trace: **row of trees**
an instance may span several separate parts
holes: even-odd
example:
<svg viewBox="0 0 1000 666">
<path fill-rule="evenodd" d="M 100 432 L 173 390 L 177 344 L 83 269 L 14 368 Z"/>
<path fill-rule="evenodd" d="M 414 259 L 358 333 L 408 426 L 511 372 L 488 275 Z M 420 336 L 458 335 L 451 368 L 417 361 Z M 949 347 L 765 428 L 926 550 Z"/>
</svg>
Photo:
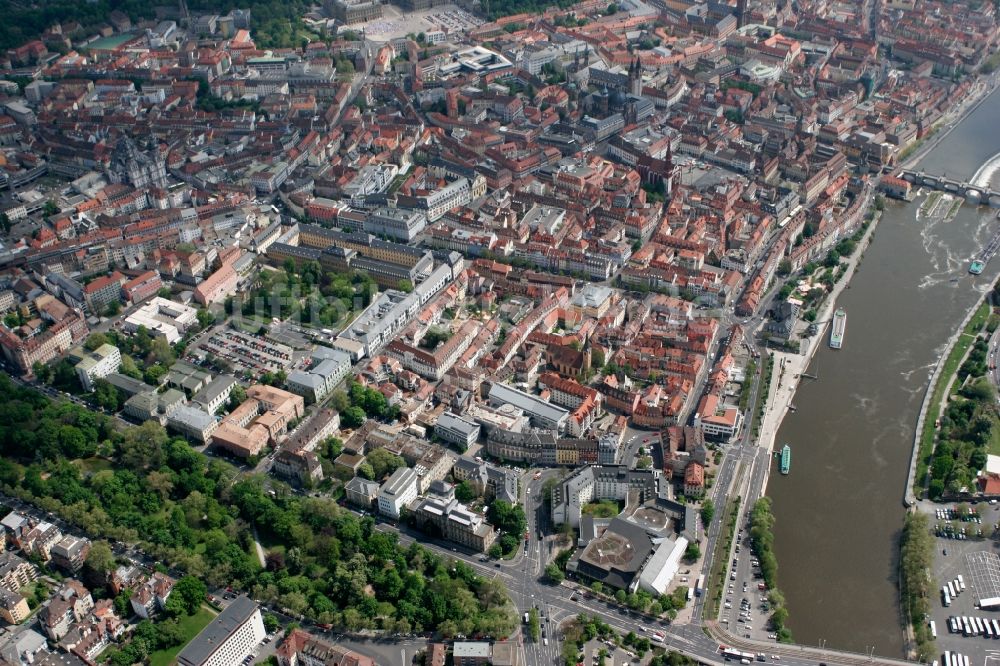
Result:
<svg viewBox="0 0 1000 666">
<path fill-rule="evenodd" d="M 404 632 L 437 630 L 444 634 L 507 636 L 517 624 L 516 614 L 501 581 L 481 577 L 463 563 L 446 560 L 416 544 L 404 549 L 395 534 L 376 530 L 372 517 L 362 519 L 328 499 L 296 496 L 288 486 L 255 476 L 240 478 L 232 466 L 194 451 L 184 440 L 170 438 L 156 421 L 116 432 L 110 419 L 70 403 L 53 403 L 33 390 L 15 386 L 6 376 L 0 376 L 0 399 L 7 407 L 8 417 L 0 426 L 0 490 L 31 502 L 81 527 L 91 538 L 139 543 L 150 555 L 215 587 L 230 585 L 250 592 L 255 598 L 284 607 L 289 612 L 355 630 L 370 628 Z M 254 555 L 254 527 L 270 553 L 263 569 Z"/>
<path fill-rule="evenodd" d="M 754 505 L 751 512 L 751 523 L 750 533 L 754 552 L 760 564 L 761 572 L 768 589 L 768 595 L 772 610 L 771 621 L 780 642 L 792 643 L 791 631 L 784 625 L 789 614 L 784 605 L 784 598 L 777 587 L 777 573 L 778 567 L 773 548 L 773 533 L 774 517 L 771 510 L 771 499 L 763 496 Z"/>
<path fill-rule="evenodd" d="M 936 589 L 928 573 L 933 565 L 933 539 L 929 530 L 929 519 L 925 514 L 918 512 L 907 513 L 901 539 L 900 565 L 901 569 L 901 602 L 912 628 L 917 645 L 918 659 L 925 662 L 935 654 L 934 643 L 926 620 L 930 610 L 931 589 Z"/>
</svg>

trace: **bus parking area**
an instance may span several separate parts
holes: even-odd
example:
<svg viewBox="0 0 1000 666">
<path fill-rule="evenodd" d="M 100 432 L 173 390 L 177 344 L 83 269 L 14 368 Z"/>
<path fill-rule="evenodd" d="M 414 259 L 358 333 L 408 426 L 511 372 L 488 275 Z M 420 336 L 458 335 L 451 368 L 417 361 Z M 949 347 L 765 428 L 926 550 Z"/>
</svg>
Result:
<svg viewBox="0 0 1000 666">
<path fill-rule="evenodd" d="M 936 539 L 936 550 L 933 576 L 937 586 L 929 621 L 936 638 L 937 653 L 933 660 L 940 666 L 1000 666 L 1000 612 L 991 608 L 981 608 L 980 601 L 1000 597 L 1000 557 L 991 550 L 994 544 L 992 539 L 975 539 L 963 540 L 952 538 L 940 537 Z"/>
</svg>

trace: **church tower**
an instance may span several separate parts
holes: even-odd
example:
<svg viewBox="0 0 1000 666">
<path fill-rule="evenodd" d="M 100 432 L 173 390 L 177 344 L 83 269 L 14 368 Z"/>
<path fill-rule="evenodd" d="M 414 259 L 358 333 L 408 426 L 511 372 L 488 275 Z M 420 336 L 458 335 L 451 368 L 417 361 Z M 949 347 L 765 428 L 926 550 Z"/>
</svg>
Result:
<svg viewBox="0 0 1000 666">
<path fill-rule="evenodd" d="M 628 77 L 629 89 L 629 94 L 636 96 L 641 96 L 643 84 L 642 79 L 642 65 L 639 56 L 636 56 L 635 61 L 630 65 Z"/>
</svg>

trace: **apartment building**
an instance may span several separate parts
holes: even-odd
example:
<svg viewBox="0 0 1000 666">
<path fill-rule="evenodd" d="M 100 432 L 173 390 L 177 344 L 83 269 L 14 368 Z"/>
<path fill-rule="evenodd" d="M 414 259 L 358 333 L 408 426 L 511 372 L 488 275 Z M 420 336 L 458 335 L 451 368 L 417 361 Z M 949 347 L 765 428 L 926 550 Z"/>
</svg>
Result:
<svg viewBox="0 0 1000 666">
<path fill-rule="evenodd" d="M 153 614 L 166 608 L 166 603 L 176 583 L 172 577 L 160 572 L 156 572 L 143 583 L 136 588 L 130 598 L 130 603 L 133 610 L 138 616 L 144 619 L 149 619 Z"/>
<path fill-rule="evenodd" d="M 68 573 L 75 574 L 80 571 L 90 550 L 91 544 L 87 538 L 70 535 L 66 535 L 50 548 L 51 563 Z"/>
<path fill-rule="evenodd" d="M 102 315 L 111 303 L 120 303 L 121 288 L 125 281 L 125 277 L 120 273 L 116 271 L 110 275 L 100 277 L 84 285 L 84 298 L 89 312 L 98 315 Z"/>
<path fill-rule="evenodd" d="M 29 373 L 35 363 L 47 363 L 62 355 L 87 336 L 89 330 L 83 317 L 76 311 L 70 311 L 61 319 L 55 322 L 47 329 L 23 338 L 4 327 L 0 327 L 0 345 L 7 360 L 23 373 Z"/>
<path fill-rule="evenodd" d="M 0 587 L 0 618 L 12 625 L 18 625 L 30 616 L 30 609 L 24 596 L 18 592 L 4 587 Z"/>
<path fill-rule="evenodd" d="M 284 639 L 277 649 L 276 654 L 279 666 L 376 666 L 375 660 L 341 646 L 331 644 L 300 629 L 293 629 Z"/>
<path fill-rule="evenodd" d="M 121 288 L 122 296 L 127 302 L 134 303 L 140 303 L 156 295 L 163 285 L 158 272 L 151 270 L 123 283 Z"/>
<path fill-rule="evenodd" d="M 0 587 L 12 590 L 18 590 L 35 580 L 38 574 L 34 565 L 15 554 L 9 551 L 2 551 L 0 555 Z"/>
</svg>

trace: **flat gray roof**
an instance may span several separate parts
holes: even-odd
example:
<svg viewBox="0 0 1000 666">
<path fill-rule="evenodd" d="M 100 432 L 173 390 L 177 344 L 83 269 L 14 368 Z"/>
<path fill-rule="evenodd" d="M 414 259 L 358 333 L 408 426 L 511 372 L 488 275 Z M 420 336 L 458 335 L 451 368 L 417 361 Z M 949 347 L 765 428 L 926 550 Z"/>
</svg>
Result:
<svg viewBox="0 0 1000 666">
<path fill-rule="evenodd" d="M 244 595 L 240 595 L 224 610 L 182 650 L 178 657 L 178 665 L 183 666 L 200 666 L 238 629 L 249 619 L 258 608 L 257 604 Z"/>
</svg>

